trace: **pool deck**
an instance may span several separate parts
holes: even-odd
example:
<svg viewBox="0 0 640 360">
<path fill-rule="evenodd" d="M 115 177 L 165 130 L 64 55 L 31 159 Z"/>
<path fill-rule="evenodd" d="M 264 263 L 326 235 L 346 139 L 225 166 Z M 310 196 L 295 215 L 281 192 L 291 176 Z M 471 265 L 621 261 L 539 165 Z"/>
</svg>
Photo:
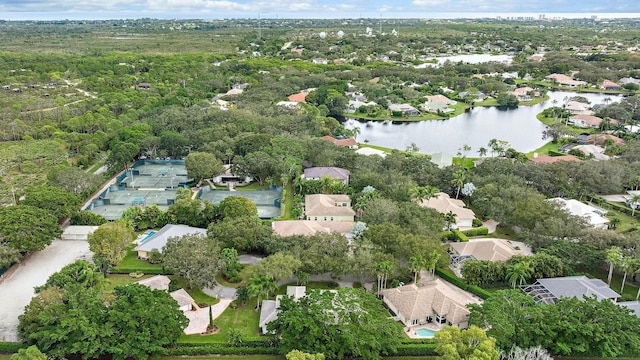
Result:
<svg viewBox="0 0 640 360">
<path fill-rule="evenodd" d="M 428 329 L 433 331 L 436 332 L 440 330 L 444 327 L 444 324 L 440 325 L 442 326 L 437 326 L 439 325 L 434 323 L 431 323 L 427 324 L 409 327 L 404 327 L 403 332 L 410 338 L 420 339 L 428 338 L 430 337 L 427 337 L 421 336 L 416 333 L 417 330 L 422 329 Z"/>
</svg>

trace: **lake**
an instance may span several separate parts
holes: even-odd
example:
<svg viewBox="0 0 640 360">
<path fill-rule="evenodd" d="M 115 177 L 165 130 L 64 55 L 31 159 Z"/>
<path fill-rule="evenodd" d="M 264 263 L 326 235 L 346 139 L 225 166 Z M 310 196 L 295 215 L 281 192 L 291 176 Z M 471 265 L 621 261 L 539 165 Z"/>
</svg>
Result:
<svg viewBox="0 0 640 360">
<path fill-rule="evenodd" d="M 521 152 L 530 152 L 544 145 L 547 141 L 542 139 L 542 133 L 546 126 L 535 117 L 546 108 L 553 106 L 553 100 L 557 100 L 557 106 L 562 106 L 565 97 L 582 96 L 586 98 L 593 104 L 604 103 L 604 98 L 609 98 L 613 102 L 620 101 L 621 96 L 595 93 L 580 93 L 564 91 L 548 91 L 549 100 L 533 106 L 521 106 L 515 109 L 507 110 L 501 110 L 495 107 L 476 107 L 461 115 L 445 120 L 436 120 L 409 122 L 383 121 L 361 121 L 350 118 L 345 121 L 345 127 L 351 129 L 356 126 L 360 127 L 361 131 L 357 142 L 364 143 L 367 139 L 369 144 L 403 150 L 413 143 L 417 145 L 421 153 L 432 153 L 443 152 L 455 155 L 465 144 L 471 146 L 470 156 L 477 156 L 477 152 L 480 147 L 488 148 L 488 142 L 492 139 L 505 140 L 515 149 Z"/>
</svg>

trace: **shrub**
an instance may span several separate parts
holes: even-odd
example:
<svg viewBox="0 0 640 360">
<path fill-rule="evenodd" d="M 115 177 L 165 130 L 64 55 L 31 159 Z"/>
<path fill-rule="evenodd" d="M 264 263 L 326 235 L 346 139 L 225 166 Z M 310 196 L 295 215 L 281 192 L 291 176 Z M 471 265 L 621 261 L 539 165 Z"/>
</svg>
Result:
<svg viewBox="0 0 640 360">
<path fill-rule="evenodd" d="M 136 279 L 140 278 L 144 276 L 144 273 L 140 272 L 132 272 L 128 274 L 130 275 L 129 276 L 135 279 Z"/>
<path fill-rule="evenodd" d="M 154 249 L 151 250 L 148 255 L 148 262 L 152 264 L 158 264 L 162 263 L 163 259 L 163 255 L 162 254 L 159 250 L 154 248 Z"/>
<path fill-rule="evenodd" d="M 465 281 L 459 278 L 452 273 L 436 267 L 436 274 L 445 280 L 462 289 L 468 291 L 481 298 L 484 299 L 488 298 L 491 294 L 491 293 L 477 286 L 467 284 Z"/>
<path fill-rule="evenodd" d="M 5 353 L 16 353 L 21 349 L 27 348 L 28 345 L 26 344 L 15 342 L 0 342 L 0 354 Z"/>
<path fill-rule="evenodd" d="M 465 235 L 469 237 L 478 236 L 488 235 L 488 228 L 484 227 L 479 227 L 481 228 L 476 228 L 463 231 L 461 232 Z"/>
<path fill-rule="evenodd" d="M 457 229 L 452 232 L 455 234 L 456 240 L 460 241 L 461 242 L 468 242 L 469 240 L 467 236 L 461 231 Z"/>
<path fill-rule="evenodd" d="M 398 356 L 437 356 L 436 350 L 437 344 L 403 344 L 398 347 L 396 351 L 393 355 Z"/>
<path fill-rule="evenodd" d="M 472 222 L 472 226 L 474 227 L 478 227 L 482 226 L 482 221 L 476 218 L 474 218 Z"/>
<path fill-rule="evenodd" d="M 279 354 L 279 347 L 247 347 L 249 346 L 238 347 L 226 346 L 222 345 L 196 346 L 188 346 L 186 347 L 182 346 L 165 350 L 165 355 L 170 355 L 174 356 L 181 355 L 241 355 L 266 354 Z M 242 345 L 247 345 L 244 341 Z"/>
<path fill-rule="evenodd" d="M 548 153 L 548 155 L 553 157 L 558 156 L 564 156 L 565 154 L 561 152 L 553 150 L 549 150 Z"/>
</svg>

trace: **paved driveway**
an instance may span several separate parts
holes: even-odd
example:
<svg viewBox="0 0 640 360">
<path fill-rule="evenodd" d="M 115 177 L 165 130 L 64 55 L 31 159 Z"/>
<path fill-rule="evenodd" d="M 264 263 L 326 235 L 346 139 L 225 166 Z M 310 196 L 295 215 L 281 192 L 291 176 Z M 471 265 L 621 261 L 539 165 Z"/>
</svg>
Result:
<svg viewBox="0 0 640 360">
<path fill-rule="evenodd" d="M 17 341 L 17 333 L 18 317 L 34 295 L 33 288 L 44 284 L 49 276 L 58 271 L 64 266 L 82 258 L 89 258 L 92 254 L 86 241 L 69 241 L 55 240 L 47 248 L 42 251 L 33 254 L 26 260 L 13 269 L 0 279 L 0 341 Z"/>
<path fill-rule="evenodd" d="M 185 314 L 189 320 L 189 325 L 183 332 L 188 335 L 193 334 L 198 334 L 202 333 L 206 331 L 209 324 L 209 308 L 205 307 L 194 311 L 189 311 L 185 312 Z M 232 301 L 231 299 L 220 299 L 219 303 L 211 306 L 212 317 L 215 321 L 227 308 Z"/>
</svg>

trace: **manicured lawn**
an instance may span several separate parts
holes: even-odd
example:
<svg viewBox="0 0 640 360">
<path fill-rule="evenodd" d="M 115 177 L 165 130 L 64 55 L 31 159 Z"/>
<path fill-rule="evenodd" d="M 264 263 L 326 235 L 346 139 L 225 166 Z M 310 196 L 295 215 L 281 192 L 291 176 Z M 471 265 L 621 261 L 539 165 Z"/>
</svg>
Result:
<svg viewBox="0 0 640 360">
<path fill-rule="evenodd" d="M 638 220 L 626 214 L 614 209 L 607 208 L 608 213 L 606 214 L 607 218 L 611 220 L 613 218 L 617 218 L 621 221 L 616 225 L 615 231 L 623 233 L 633 231 L 635 231 L 639 223 Z"/>
<path fill-rule="evenodd" d="M 640 284 L 636 283 L 631 283 L 630 278 L 632 277 L 628 275 L 623 294 L 626 299 L 630 300 L 634 300 L 638 292 L 638 287 Z M 623 274 L 619 274 L 614 271 L 611 284 L 610 286 L 613 291 L 620 293 L 621 286 L 622 282 Z M 597 268 L 589 274 L 600 279 L 607 283 L 608 269 L 603 269 Z"/>
<path fill-rule="evenodd" d="M 220 284 L 226 287 L 237 288 L 241 286 L 246 284 L 250 276 L 251 270 L 253 266 L 251 265 L 243 265 L 243 268 L 240 273 L 241 281 L 237 283 L 232 283 L 225 281 L 221 273 L 216 274 L 216 281 Z"/>
<path fill-rule="evenodd" d="M 175 282 L 188 292 L 197 304 L 201 304 L 205 303 L 209 305 L 213 305 L 218 303 L 219 299 L 211 297 L 203 292 L 199 289 L 189 289 L 188 283 L 185 279 L 180 276 L 172 275 L 168 277 L 174 282 Z"/>
<path fill-rule="evenodd" d="M 535 153 L 540 154 L 538 155 L 548 154 L 549 151 L 558 151 L 558 150 L 561 145 L 560 143 L 554 143 L 550 141 L 541 147 L 537 149 L 526 154 L 527 157 L 533 157 Z"/>
<path fill-rule="evenodd" d="M 150 277 L 153 275 L 146 275 L 142 277 L 137 279 L 132 277 L 127 274 L 110 274 L 107 278 L 108 282 L 107 289 L 112 289 L 116 287 L 130 284 Z"/>
<path fill-rule="evenodd" d="M 10 360 L 10 359 L 12 355 L 13 354 L 0 354 L 0 360 Z"/>
<path fill-rule="evenodd" d="M 283 203 L 280 204 L 285 208 L 281 212 L 281 216 L 278 220 L 292 220 L 293 218 L 292 212 L 293 206 L 293 201 L 294 195 L 293 190 L 293 186 L 290 182 L 286 187 L 286 192 Z"/>
<path fill-rule="evenodd" d="M 259 311 L 255 310 L 257 299 L 253 298 L 247 302 L 245 306 L 238 306 L 237 309 L 227 308 L 218 318 L 214 320 L 214 324 L 221 328 L 218 334 L 203 336 L 198 334 L 192 335 L 182 335 L 179 342 L 202 343 L 226 343 L 229 330 L 233 328 L 239 330 L 243 335 L 246 338 L 259 336 Z"/>
<path fill-rule="evenodd" d="M 514 240 L 515 238 L 515 233 L 512 229 L 504 227 L 505 226 L 499 225 L 498 226 L 495 232 L 491 234 L 489 234 L 485 237 L 494 238 L 498 238 L 510 240 Z"/>
<path fill-rule="evenodd" d="M 145 260 L 138 259 L 137 252 L 132 250 L 136 245 L 131 245 L 125 257 L 113 270 L 116 272 L 124 271 L 129 272 L 157 273 L 162 272 L 163 269 L 161 264 L 152 264 Z"/>
<path fill-rule="evenodd" d="M 370 148 L 379 150 L 383 151 L 387 153 L 391 153 L 394 149 L 380 146 L 376 145 L 372 145 L 364 143 L 360 143 L 362 144 L 359 144 L 359 148 Z"/>
<path fill-rule="evenodd" d="M 491 97 L 489 97 L 484 100 L 484 101 L 474 103 L 474 106 L 481 106 L 485 107 L 492 106 L 498 106 L 498 103 L 496 99 Z"/>
<path fill-rule="evenodd" d="M 532 99 L 534 100 L 521 102 L 520 101 L 519 106 L 529 106 L 538 104 L 545 101 L 549 99 L 549 96 L 547 95 L 543 97 L 539 97 Z"/>
</svg>

